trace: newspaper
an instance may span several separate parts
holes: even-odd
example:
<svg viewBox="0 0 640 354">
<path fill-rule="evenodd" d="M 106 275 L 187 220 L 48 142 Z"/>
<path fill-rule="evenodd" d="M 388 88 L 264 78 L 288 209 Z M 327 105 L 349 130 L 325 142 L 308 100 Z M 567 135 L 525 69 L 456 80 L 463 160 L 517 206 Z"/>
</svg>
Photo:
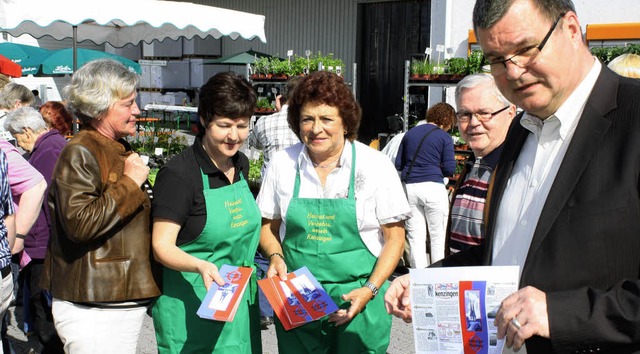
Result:
<svg viewBox="0 0 640 354">
<path fill-rule="evenodd" d="M 498 354 L 502 352 L 504 340 L 497 340 L 497 328 L 493 324 L 496 313 L 503 299 L 518 289 L 519 266 L 492 266 L 490 267 L 468 267 L 411 269 L 411 298 L 415 348 L 415 353 L 468 354 Z"/>
</svg>

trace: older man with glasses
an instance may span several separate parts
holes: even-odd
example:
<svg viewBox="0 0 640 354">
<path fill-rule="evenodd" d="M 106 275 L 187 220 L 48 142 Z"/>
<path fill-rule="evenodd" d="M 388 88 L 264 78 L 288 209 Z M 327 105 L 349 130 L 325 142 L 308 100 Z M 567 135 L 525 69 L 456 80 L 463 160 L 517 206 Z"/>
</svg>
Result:
<svg viewBox="0 0 640 354">
<path fill-rule="evenodd" d="M 449 252 L 454 253 L 482 243 L 484 239 L 483 230 L 483 214 L 490 178 L 498 162 L 506 135 L 513 118 L 516 114 L 516 107 L 507 100 L 499 91 L 492 76 L 487 74 L 473 74 L 466 77 L 457 84 L 455 94 L 457 110 L 456 116 L 458 128 L 462 137 L 468 144 L 473 152 L 465 163 L 465 167 L 454 189 L 447 233 L 447 241 Z"/>
<path fill-rule="evenodd" d="M 506 338 L 506 345 L 516 350 L 526 348 L 527 353 L 640 353 L 640 103 L 640 81 L 618 76 L 595 59 L 584 44 L 581 27 L 572 2 L 567 0 L 477 0 L 474 10 L 474 26 L 478 40 L 500 90 L 507 98 L 525 111 L 509 131 L 497 169 L 491 193 L 485 244 L 445 258 L 443 266 L 476 265 L 520 265 L 520 290 L 504 299 L 495 317 L 498 338 Z M 405 278 L 397 281 L 386 294 L 388 310 L 406 319 L 410 319 Z"/>
</svg>

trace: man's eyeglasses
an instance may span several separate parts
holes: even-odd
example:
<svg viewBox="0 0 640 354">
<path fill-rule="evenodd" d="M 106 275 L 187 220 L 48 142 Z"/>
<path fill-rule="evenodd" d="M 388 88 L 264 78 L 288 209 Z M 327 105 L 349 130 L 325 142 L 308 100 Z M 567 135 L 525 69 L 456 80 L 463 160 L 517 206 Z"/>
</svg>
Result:
<svg viewBox="0 0 640 354">
<path fill-rule="evenodd" d="M 556 20 L 539 45 L 535 46 L 527 47 L 521 50 L 508 58 L 489 61 L 489 65 L 492 75 L 500 75 L 506 72 L 507 68 L 507 62 L 509 61 L 521 68 L 525 68 L 534 63 L 537 56 L 542 50 L 560 21 L 566 13 L 562 13 Z"/>
<path fill-rule="evenodd" d="M 468 123 L 474 115 L 478 121 L 482 122 L 486 122 L 490 121 L 493 117 L 509 108 L 511 106 L 506 106 L 501 109 L 491 113 L 485 113 L 481 112 L 477 113 L 465 112 L 457 112 L 456 115 L 457 121 L 460 123 Z"/>
</svg>

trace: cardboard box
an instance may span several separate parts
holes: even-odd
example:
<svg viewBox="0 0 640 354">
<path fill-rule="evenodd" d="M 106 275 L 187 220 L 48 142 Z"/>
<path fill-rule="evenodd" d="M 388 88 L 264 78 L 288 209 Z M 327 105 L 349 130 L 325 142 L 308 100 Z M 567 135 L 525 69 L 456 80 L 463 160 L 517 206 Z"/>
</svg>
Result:
<svg viewBox="0 0 640 354">
<path fill-rule="evenodd" d="M 216 56 L 220 56 L 222 51 L 221 50 L 221 39 L 215 39 L 210 36 L 204 39 L 196 36 L 191 39 L 183 39 L 183 55 Z"/>
<path fill-rule="evenodd" d="M 198 88 L 204 85 L 211 77 L 220 72 L 230 71 L 230 65 L 203 65 L 204 60 L 205 61 L 209 59 L 190 59 L 190 87 L 194 88 Z"/>
<path fill-rule="evenodd" d="M 151 44 L 143 43 L 142 52 L 143 57 L 171 58 L 181 58 L 183 54 L 182 51 L 183 44 L 182 43 L 183 39 L 181 38 L 175 41 L 168 38 L 161 42 L 154 40 Z"/>
<path fill-rule="evenodd" d="M 105 43 L 105 52 L 115 54 L 137 62 L 137 61 L 141 59 L 142 53 L 142 46 L 138 43 L 137 45 L 129 44 L 121 48 L 112 47 L 109 43 Z"/>
<path fill-rule="evenodd" d="M 187 59 L 183 61 L 168 61 L 165 66 L 155 66 L 160 73 L 156 76 L 156 83 L 158 88 L 188 88 L 190 85 L 190 63 Z M 152 76 L 153 74 L 153 66 L 152 68 Z"/>
</svg>

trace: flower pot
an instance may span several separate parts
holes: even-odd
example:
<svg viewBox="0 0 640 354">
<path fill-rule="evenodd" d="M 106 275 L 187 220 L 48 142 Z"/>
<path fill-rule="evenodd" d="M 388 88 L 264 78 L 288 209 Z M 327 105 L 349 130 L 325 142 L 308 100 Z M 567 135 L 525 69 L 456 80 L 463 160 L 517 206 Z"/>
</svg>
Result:
<svg viewBox="0 0 640 354">
<path fill-rule="evenodd" d="M 452 75 L 448 74 L 440 74 L 438 79 L 439 79 L 440 82 L 450 82 L 451 80 Z"/>
</svg>

